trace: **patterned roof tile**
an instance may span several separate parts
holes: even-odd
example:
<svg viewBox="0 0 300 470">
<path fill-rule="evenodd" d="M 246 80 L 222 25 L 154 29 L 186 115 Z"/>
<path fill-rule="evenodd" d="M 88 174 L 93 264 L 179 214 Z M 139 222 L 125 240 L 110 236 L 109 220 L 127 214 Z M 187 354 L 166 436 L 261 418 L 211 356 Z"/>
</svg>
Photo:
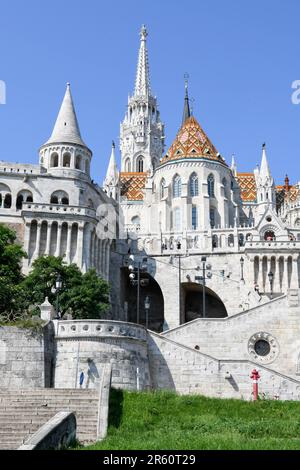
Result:
<svg viewBox="0 0 300 470">
<path fill-rule="evenodd" d="M 145 187 L 147 178 L 147 173 L 127 172 L 120 172 L 120 190 L 121 196 L 131 201 L 138 201 L 144 199 L 144 193 L 143 191 Z"/>
</svg>

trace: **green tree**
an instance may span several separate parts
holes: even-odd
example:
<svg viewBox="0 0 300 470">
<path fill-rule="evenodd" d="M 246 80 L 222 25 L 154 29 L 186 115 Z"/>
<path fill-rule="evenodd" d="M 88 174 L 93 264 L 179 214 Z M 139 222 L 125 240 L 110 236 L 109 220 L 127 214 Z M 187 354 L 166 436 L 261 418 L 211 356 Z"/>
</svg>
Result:
<svg viewBox="0 0 300 470">
<path fill-rule="evenodd" d="M 90 270 L 84 275 L 75 264 L 67 265 L 60 257 L 48 256 L 43 256 L 34 261 L 32 270 L 22 283 L 27 300 L 27 309 L 31 305 L 39 306 L 47 296 L 51 304 L 56 305 L 57 294 L 54 292 L 55 284 L 58 275 L 60 275 L 62 280 L 62 288 L 59 293 L 59 307 L 62 315 L 68 312 L 72 313 L 73 317 L 77 319 L 84 318 L 101 318 L 109 307 L 109 286 L 107 282 L 98 277 L 95 270 Z"/>
<path fill-rule="evenodd" d="M 23 276 L 21 271 L 22 259 L 27 256 L 20 245 L 16 244 L 16 233 L 8 227 L 0 223 L 0 313 L 4 313 L 14 315 L 15 312 L 22 310 L 24 303 L 24 296 L 20 285 L 23 279 Z"/>
</svg>

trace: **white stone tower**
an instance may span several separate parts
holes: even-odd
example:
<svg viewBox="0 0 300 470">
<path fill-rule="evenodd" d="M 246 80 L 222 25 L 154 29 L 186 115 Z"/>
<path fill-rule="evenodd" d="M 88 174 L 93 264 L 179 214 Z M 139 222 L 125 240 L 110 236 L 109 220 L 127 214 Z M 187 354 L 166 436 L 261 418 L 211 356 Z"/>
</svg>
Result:
<svg viewBox="0 0 300 470">
<path fill-rule="evenodd" d="M 267 145 L 263 144 L 262 149 L 262 157 L 261 164 L 260 168 L 256 168 L 254 171 L 256 186 L 257 190 L 257 194 L 258 214 L 263 215 L 267 208 L 275 209 L 276 205 L 276 201 L 275 188 L 274 180 L 271 174 L 266 154 L 266 146 Z"/>
<path fill-rule="evenodd" d="M 56 176 L 72 176 L 90 181 L 90 164 L 92 156 L 92 152 L 87 146 L 82 139 L 77 119 L 72 97 L 69 82 L 61 105 L 51 137 L 48 140 L 40 149 L 40 165 L 46 169 L 47 173 L 51 173 Z"/>
<path fill-rule="evenodd" d="M 140 33 L 141 41 L 139 53 L 134 94 L 128 100 L 127 110 L 124 121 L 121 123 L 120 130 L 121 172 L 151 172 L 158 165 L 164 149 L 164 126 L 160 119 L 160 114 L 158 110 L 157 99 L 151 94 L 147 46 L 146 44 L 147 32 L 143 25 Z"/>
</svg>

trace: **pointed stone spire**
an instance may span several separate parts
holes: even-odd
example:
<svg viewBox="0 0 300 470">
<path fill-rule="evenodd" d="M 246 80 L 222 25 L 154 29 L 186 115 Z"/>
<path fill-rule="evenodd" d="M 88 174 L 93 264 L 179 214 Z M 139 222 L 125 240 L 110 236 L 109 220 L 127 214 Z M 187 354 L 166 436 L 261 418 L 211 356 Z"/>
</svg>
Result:
<svg viewBox="0 0 300 470">
<path fill-rule="evenodd" d="M 265 142 L 262 146 L 262 157 L 260 169 L 260 177 L 262 181 L 266 181 L 269 177 L 270 181 L 272 178 L 270 170 L 267 159 L 266 152 L 266 146 Z"/>
<path fill-rule="evenodd" d="M 237 166 L 235 160 L 235 156 L 233 153 L 232 158 L 231 167 L 230 167 L 232 172 L 234 176 L 237 176 Z"/>
<path fill-rule="evenodd" d="M 185 122 L 191 115 L 189 103 L 188 88 L 188 76 L 186 73 L 185 78 L 185 91 L 184 108 L 182 122 L 182 126 Z"/>
<path fill-rule="evenodd" d="M 70 83 L 67 83 L 67 87 L 63 101 L 59 112 L 57 118 L 52 134 L 49 140 L 44 144 L 62 143 L 77 144 L 86 147 L 86 145 L 82 140 L 78 123 L 74 106 L 70 88 Z"/>
<path fill-rule="evenodd" d="M 146 40 L 148 34 L 145 25 L 143 25 L 140 32 L 141 42 L 139 52 L 137 70 L 135 86 L 134 96 L 142 96 L 147 97 L 151 94 L 150 85 L 150 80 L 149 67 L 147 47 Z"/>
<path fill-rule="evenodd" d="M 107 187 L 111 185 L 116 185 L 117 183 L 119 174 L 116 162 L 115 151 L 115 144 L 113 140 L 112 145 L 112 149 L 109 163 L 105 179 L 103 185 L 105 187 Z"/>
</svg>

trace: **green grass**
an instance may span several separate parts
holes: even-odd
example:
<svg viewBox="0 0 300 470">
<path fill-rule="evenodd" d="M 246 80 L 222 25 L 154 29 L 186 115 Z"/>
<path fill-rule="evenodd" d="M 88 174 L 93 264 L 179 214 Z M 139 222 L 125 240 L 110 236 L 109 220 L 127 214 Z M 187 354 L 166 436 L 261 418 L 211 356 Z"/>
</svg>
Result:
<svg viewBox="0 0 300 470">
<path fill-rule="evenodd" d="M 265 450 L 270 449 L 300 449 L 300 402 L 285 402 L 266 400 L 251 402 L 236 400 L 227 400 L 213 399 L 200 396 L 179 396 L 171 392 L 150 392 L 136 393 L 112 389 L 110 399 L 110 406 L 108 436 L 105 440 L 84 448 L 92 450 L 175 450 L 216 449 L 220 450 L 239 449 Z"/>
</svg>

